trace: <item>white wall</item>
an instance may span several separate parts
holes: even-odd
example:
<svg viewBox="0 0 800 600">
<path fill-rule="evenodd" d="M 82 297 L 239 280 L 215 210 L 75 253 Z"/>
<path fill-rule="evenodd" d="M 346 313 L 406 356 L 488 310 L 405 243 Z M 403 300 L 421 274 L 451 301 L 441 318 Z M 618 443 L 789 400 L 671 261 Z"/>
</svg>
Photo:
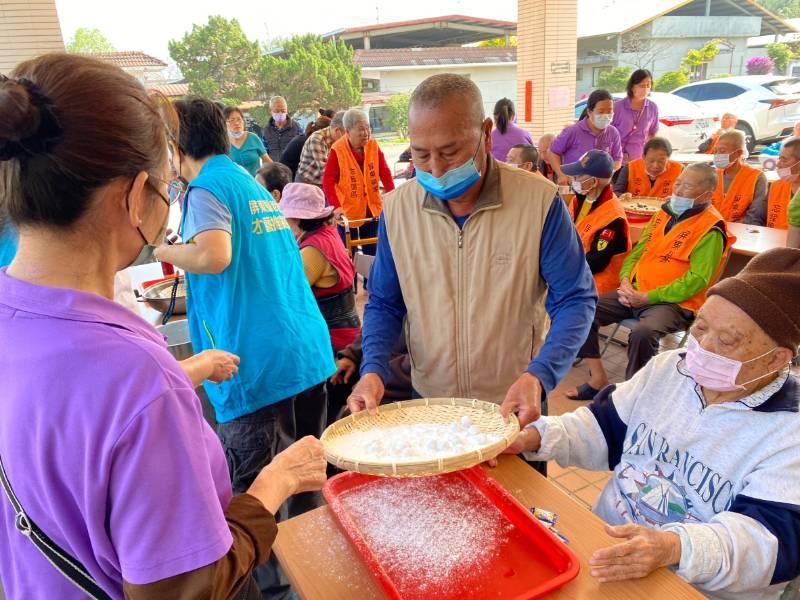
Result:
<svg viewBox="0 0 800 600">
<path fill-rule="evenodd" d="M 501 98 L 506 97 L 515 100 L 516 96 L 516 63 L 505 63 L 497 65 L 466 67 L 449 66 L 445 67 L 425 67 L 396 70 L 362 69 L 363 77 L 380 78 L 380 92 L 410 92 L 427 77 L 440 73 L 453 73 L 470 77 L 480 89 L 483 99 L 484 109 L 488 117 L 492 115 L 495 102 Z"/>
</svg>

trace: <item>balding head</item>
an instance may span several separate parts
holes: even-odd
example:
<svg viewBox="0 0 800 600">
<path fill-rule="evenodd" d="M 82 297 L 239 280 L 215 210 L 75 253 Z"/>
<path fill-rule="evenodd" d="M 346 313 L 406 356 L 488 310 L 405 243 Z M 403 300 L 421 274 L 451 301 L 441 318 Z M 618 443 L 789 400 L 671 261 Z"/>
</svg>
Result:
<svg viewBox="0 0 800 600">
<path fill-rule="evenodd" d="M 446 73 L 430 76 L 417 86 L 410 98 L 409 109 L 411 113 L 416 107 L 431 110 L 440 109 L 455 99 L 457 99 L 463 113 L 469 116 L 469 120 L 476 128 L 481 126 L 485 119 L 482 97 L 479 88 L 471 79 L 460 75 Z"/>
<path fill-rule="evenodd" d="M 726 149 L 726 152 L 730 153 L 740 149 L 744 149 L 746 145 L 746 141 L 744 133 L 738 130 L 732 130 L 721 134 L 717 144 L 717 149 L 718 151 L 723 144 Z"/>
</svg>

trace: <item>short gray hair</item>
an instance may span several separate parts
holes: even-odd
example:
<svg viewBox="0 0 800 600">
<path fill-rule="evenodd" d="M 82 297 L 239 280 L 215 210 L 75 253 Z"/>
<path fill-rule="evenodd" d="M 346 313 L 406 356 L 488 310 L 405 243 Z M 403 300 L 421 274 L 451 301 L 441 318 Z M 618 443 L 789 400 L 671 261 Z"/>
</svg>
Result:
<svg viewBox="0 0 800 600">
<path fill-rule="evenodd" d="M 724 140 L 730 141 L 735 145 L 737 149 L 746 149 L 746 140 L 745 136 L 743 132 L 739 130 L 732 130 L 724 133 L 720 135 L 718 143 Z"/>
<path fill-rule="evenodd" d="M 686 166 L 684 170 L 687 171 L 689 170 L 698 171 L 701 176 L 700 184 L 704 186 L 706 192 L 715 190 L 718 184 L 718 181 L 716 169 L 709 163 L 693 163 Z"/>
<path fill-rule="evenodd" d="M 337 111 L 331 120 L 330 127 L 333 128 L 340 128 L 340 129 L 344 127 L 344 119 L 345 111 Z"/>
<path fill-rule="evenodd" d="M 800 137 L 790 137 L 783 142 L 783 147 L 788 148 L 796 158 L 800 158 Z"/>
<path fill-rule="evenodd" d="M 343 116 L 343 127 L 348 130 L 355 128 L 360 122 L 367 122 L 369 125 L 369 120 L 367 114 L 363 110 L 357 109 L 348 109 Z"/>
<path fill-rule="evenodd" d="M 286 101 L 284 97 L 276 95 L 277 96 L 272 96 L 269 101 L 269 104 L 270 110 L 278 100 L 283 100 L 286 104 Z"/>
<path fill-rule="evenodd" d="M 410 97 L 409 107 L 422 106 L 428 108 L 438 108 L 444 101 L 456 96 L 472 114 L 476 126 L 481 126 L 485 119 L 485 114 L 481 92 L 475 83 L 470 79 L 461 75 L 449 73 L 444 73 L 431 76 L 418 85 Z"/>
</svg>

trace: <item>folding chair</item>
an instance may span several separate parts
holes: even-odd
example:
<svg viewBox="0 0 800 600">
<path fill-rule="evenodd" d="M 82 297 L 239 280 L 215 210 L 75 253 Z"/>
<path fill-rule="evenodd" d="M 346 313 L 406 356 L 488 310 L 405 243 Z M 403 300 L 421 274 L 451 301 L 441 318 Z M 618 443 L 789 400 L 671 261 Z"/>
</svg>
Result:
<svg viewBox="0 0 800 600">
<path fill-rule="evenodd" d="M 354 248 L 360 246 L 377 245 L 378 237 L 363 238 L 359 237 L 353 238 L 352 236 L 351 229 L 357 229 L 367 223 L 379 221 L 378 217 L 372 217 L 361 219 L 350 220 L 343 214 L 336 220 L 336 225 L 342 228 L 344 232 L 345 245 L 352 259 L 355 254 Z"/>
</svg>

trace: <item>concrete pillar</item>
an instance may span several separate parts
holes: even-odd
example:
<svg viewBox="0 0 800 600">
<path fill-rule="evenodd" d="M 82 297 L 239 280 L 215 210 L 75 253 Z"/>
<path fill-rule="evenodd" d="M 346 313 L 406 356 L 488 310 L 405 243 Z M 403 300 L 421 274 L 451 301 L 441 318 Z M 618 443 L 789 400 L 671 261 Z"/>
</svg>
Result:
<svg viewBox="0 0 800 600">
<path fill-rule="evenodd" d="M 530 131 L 535 140 L 544 133 L 559 133 L 565 125 L 574 121 L 574 107 L 576 87 L 577 31 L 577 0 L 518 0 L 517 79 L 517 98 L 516 109 L 518 125 Z"/>
<path fill-rule="evenodd" d="M 369 35 L 365 35 L 363 38 L 363 45 L 365 50 L 370 50 L 371 48 L 371 39 Z"/>
</svg>

